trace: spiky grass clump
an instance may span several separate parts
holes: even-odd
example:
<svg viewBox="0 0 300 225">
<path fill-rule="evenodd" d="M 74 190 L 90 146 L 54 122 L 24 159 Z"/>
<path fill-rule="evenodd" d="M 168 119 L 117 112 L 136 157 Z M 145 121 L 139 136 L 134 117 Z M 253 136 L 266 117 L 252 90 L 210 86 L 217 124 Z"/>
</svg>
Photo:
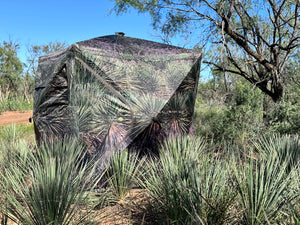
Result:
<svg viewBox="0 0 300 225">
<path fill-rule="evenodd" d="M 21 159 L 19 160 L 24 160 L 27 156 L 28 152 L 32 151 L 33 146 L 32 144 L 25 140 L 20 138 L 24 136 L 24 134 L 28 132 L 28 128 L 31 129 L 30 127 L 26 126 L 17 126 L 15 124 L 8 126 L 0 127 L 0 168 L 1 170 L 12 163 L 16 163 L 16 160 Z"/>
<path fill-rule="evenodd" d="M 215 160 L 206 150 L 207 146 L 204 140 L 200 138 L 182 137 L 177 137 L 166 141 L 162 147 L 160 153 L 160 159 L 150 161 L 147 174 L 145 176 L 144 186 L 147 190 L 151 198 L 149 202 L 149 210 L 153 211 L 157 218 L 162 218 L 156 223 L 163 224 L 221 224 L 225 221 L 227 212 L 233 201 L 234 197 L 232 193 L 228 173 L 228 169 L 222 161 Z"/>
<path fill-rule="evenodd" d="M 25 101 L 23 97 L 16 97 L 12 98 L 2 98 L 0 101 L 0 114 L 5 111 L 19 111 L 23 112 L 27 110 L 31 110 L 33 107 L 33 102 L 31 98 L 29 102 L 27 101 Z"/>
<path fill-rule="evenodd" d="M 130 189 L 132 189 L 137 183 L 138 178 L 141 174 L 141 166 L 144 160 L 139 158 L 136 153 L 130 153 L 126 150 L 116 152 L 112 156 L 110 160 L 110 164 L 107 170 L 108 182 L 112 192 L 113 197 L 116 201 L 124 199 Z"/>
<path fill-rule="evenodd" d="M 9 126 L 0 127 L 0 210 L 1 224 L 7 224 L 8 222 L 7 208 L 9 204 L 6 200 L 6 192 L 9 191 L 8 187 L 2 184 L 6 181 L 3 179 L 8 168 L 13 164 L 25 163 L 23 164 L 29 163 L 28 156 L 33 149 L 33 145 L 24 139 L 20 139 L 24 134 L 28 132 L 28 126 L 17 126 L 14 124 Z"/>
<path fill-rule="evenodd" d="M 296 170 L 291 170 L 287 174 L 287 169 L 290 164 L 277 155 L 273 155 L 266 159 L 256 159 L 251 158 L 249 162 L 237 167 L 235 171 L 236 182 L 238 190 L 240 206 L 241 207 L 240 211 L 242 215 L 242 223 L 251 225 L 262 224 L 281 224 L 283 216 L 289 213 L 288 207 L 292 205 L 293 201 L 299 197 L 299 193 L 295 192 L 294 188 L 296 184 L 295 174 Z"/>
<path fill-rule="evenodd" d="M 273 135 L 273 136 L 266 138 L 268 137 L 261 137 L 258 141 L 254 143 L 256 150 L 260 153 L 263 158 L 267 159 L 271 157 L 276 157 L 280 158 L 283 162 L 287 161 L 287 169 L 290 170 L 298 164 L 299 164 L 300 158 L 300 139 L 298 135 L 282 135 L 284 136 L 277 135 Z"/>
<path fill-rule="evenodd" d="M 94 186 L 97 182 L 98 178 L 93 178 L 93 171 L 94 167 L 89 164 L 82 161 L 82 154 L 83 150 L 81 146 L 78 146 L 74 140 L 65 140 L 45 145 L 38 149 L 34 153 L 30 151 L 28 161 L 19 160 L 8 167 L 1 176 L 1 185 L 5 199 L 3 200 L 2 204 L 7 203 L 4 209 L 9 218 L 17 223 L 26 224 L 80 224 L 87 219 L 88 210 L 82 210 L 83 205 L 87 203 L 88 197 Z"/>
</svg>

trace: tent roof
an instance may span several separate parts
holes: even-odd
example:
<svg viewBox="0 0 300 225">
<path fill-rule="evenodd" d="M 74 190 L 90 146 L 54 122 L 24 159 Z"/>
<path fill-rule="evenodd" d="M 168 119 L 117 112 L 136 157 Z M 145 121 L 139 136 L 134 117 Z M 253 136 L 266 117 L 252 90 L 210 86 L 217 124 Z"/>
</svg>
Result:
<svg viewBox="0 0 300 225">
<path fill-rule="evenodd" d="M 91 39 L 79 42 L 76 43 L 81 46 L 88 46 L 94 48 L 103 48 L 109 51 L 117 51 L 115 50 L 126 52 L 130 51 L 131 54 L 143 55 L 154 54 L 173 54 L 188 53 L 192 53 L 193 50 L 183 48 L 167 44 L 141 39 L 124 36 L 116 35 L 107 35 L 109 36 L 104 36 Z"/>
<path fill-rule="evenodd" d="M 47 81 L 52 75 L 54 73 L 58 72 L 65 63 L 67 59 L 76 52 L 81 54 L 95 61 L 100 57 L 104 58 L 115 57 L 122 58 L 121 62 L 130 61 L 133 59 L 140 59 L 146 57 L 150 57 L 152 58 L 142 59 L 144 63 L 153 64 L 153 61 L 165 61 L 177 59 L 180 60 L 185 60 L 190 63 L 196 62 L 201 54 L 193 50 L 162 43 L 135 38 L 117 35 L 108 35 L 74 43 L 67 48 L 59 51 L 42 56 L 39 59 L 39 63 L 40 71 L 37 71 L 36 78 L 36 87 L 45 87 Z M 173 58 L 166 59 L 165 55 Z"/>
</svg>

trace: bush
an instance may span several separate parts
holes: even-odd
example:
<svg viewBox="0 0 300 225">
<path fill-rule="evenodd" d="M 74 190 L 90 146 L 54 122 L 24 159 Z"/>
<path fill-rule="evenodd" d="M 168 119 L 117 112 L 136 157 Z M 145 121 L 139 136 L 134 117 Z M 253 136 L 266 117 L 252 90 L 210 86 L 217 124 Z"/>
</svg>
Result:
<svg viewBox="0 0 300 225">
<path fill-rule="evenodd" d="M 131 188 L 133 188 L 137 184 L 138 178 L 142 174 L 142 170 L 141 166 L 144 160 L 143 159 L 139 159 L 138 155 L 134 153 L 129 153 L 125 148 L 125 150 L 114 153 L 111 158 L 109 167 L 107 169 L 108 182 L 111 189 L 114 200 L 118 201 L 123 199 Z"/>
<path fill-rule="evenodd" d="M 23 112 L 27 110 L 32 110 L 33 108 L 33 101 L 27 102 L 29 101 L 25 101 L 23 97 L 13 97 L 5 99 L 7 98 L 0 99 L 0 114 L 5 111 L 19 111 Z"/>
<path fill-rule="evenodd" d="M 282 134 L 296 134 L 300 132 L 300 119 L 299 117 L 300 105 L 298 102 L 294 103 L 283 100 L 282 101 L 275 105 L 274 109 L 270 112 L 270 120 L 269 122 L 272 130 L 275 132 Z"/>
<path fill-rule="evenodd" d="M 227 97 L 227 99 L 222 102 L 212 104 L 208 101 L 196 102 L 195 114 L 196 134 L 210 138 L 220 142 L 224 139 L 231 142 L 235 142 L 241 145 L 247 145 L 251 139 L 252 139 L 258 134 L 264 132 L 265 128 L 263 121 L 263 97 L 260 91 L 252 89 L 250 86 L 238 81 L 232 94 Z"/>
<path fill-rule="evenodd" d="M 89 212 L 88 208 L 81 209 L 86 204 L 90 194 L 100 177 L 94 178 L 93 174 L 94 167 L 88 163 L 84 163 L 82 155 L 83 148 L 77 145 L 75 141 L 66 139 L 55 143 L 50 143 L 41 147 L 34 152 L 29 151 L 26 161 L 22 157 L 17 157 L 18 160 L 8 166 L 1 175 L 1 186 L 4 198 L 1 201 L 2 209 L 9 218 L 17 223 L 28 224 L 79 224 L 86 220 Z"/>
<path fill-rule="evenodd" d="M 294 178 L 295 173 L 286 174 L 287 164 L 278 157 L 271 156 L 269 159 L 260 159 L 256 160 L 252 158 L 250 159 L 249 163 L 237 168 L 235 171 L 236 181 L 239 195 L 240 211 L 242 214 L 242 224 L 247 224 L 251 225 L 260 224 L 280 224 L 280 216 L 289 212 L 283 207 L 285 207 L 292 203 L 299 196 L 292 191 L 291 184 L 295 181 Z"/>
<path fill-rule="evenodd" d="M 155 221 L 159 224 L 223 224 L 227 216 L 228 209 L 232 205 L 235 195 L 229 180 L 228 168 L 225 163 L 220 160 L 214 158 L 206 151 L 208 146 L 203 139 L 199 138 L 182 137 L 178 137 L 166 141 L 160 151 L 160 160 L 151 160 L 148 166 L 149 170 L 146 174 L 144 186 L 147 190 L 151 198 L 149 202 L 149 210 L 162 220 Z"/>
</svg>

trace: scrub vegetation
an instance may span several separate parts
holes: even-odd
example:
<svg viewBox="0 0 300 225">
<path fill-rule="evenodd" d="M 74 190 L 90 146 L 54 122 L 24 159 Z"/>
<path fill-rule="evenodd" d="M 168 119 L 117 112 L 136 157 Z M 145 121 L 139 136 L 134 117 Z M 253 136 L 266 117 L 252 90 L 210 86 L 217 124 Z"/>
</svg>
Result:
<svg viewBox="0 0 300 225">
<path fill-rule="evenodd" d="M 66 137 L 60 141 L 49 140 L 38 147 L 35 142 L 33 125 L 12 125 L 0 127 L 0 225 L 10 224 L 43 225 L 78 224 L 148 224 L 217 225 L 221 224 L 244 225 L 273 224 L 300 225 L 300 124 L 299 15 L 300 5 L 298 0 L 258 0 L 232 1 L 206 0 L 200 1 L 178 0 L 115 0 L 115 13 L 124 13 L 132 7 L 143 13 L 150 13 L 155 27 L 161 30 L 166 42 L 177 34 L 189 35 L 198 30 L 202 37 L 195 49 L 202 52 L 205 65 L 210 67 L 211 75 L 205 78 L 200 76 L 194 114 L 192 136 L 173 136 L 161 143 L 157 143 L 160 156 L 140 155 L 126 149 L 112 155 L 104 170 L 97 168 L 97 158 L 87 158 L 84 146 L 79 145 L 76 140 Z M 0 113 L 9 110 L 24 111 L 33 107 L 34 77 L 36 73 L 38 56 L 67 47 L 65 43 L 55 42 L 39 46 L 30 46 L 26 65 L 18 59 L 19 44 L 11 41 L 3 41 L 0 45 Z M 89 107 L 84 106 L 79 113 L 82 129 L 88 124 Z M 143 101 L 152 103 L 149 107 L 160 107 L 159 102 L 144 95 Z M 149 88 L 158 81 L 147 78 L 143 84 Z M 184 122 L 179 116 L 174 124 Z M 141 71 L 137 71 L 137 76 L 142 76 Z M 141 123 L 148 118 L 140 118 Z"/>
<path fill-rule="evenodd" d="M 124 150 L 112 155 L 111 162 L 103 173 L 97 173 L 96 160 L 85 161 L 83 148 L 74 141 L 67 138 L 60 142 L 50 142 L 37 148 L 32 137 L 33 127 L 25 125 L 13 125 L 0 128 L 1 175 L 0 179 L 1 213 L 1 224 L 9 224 L 13 221 L 18 224 L 97 224 L 104 222 L 112 224 L 299 224 L 300 212 L 299 196 L 300 192 L 299 160 L 300 140 L 298 135 L 267 135 L 258 137 L 247 144 L 239 145 L 240 140 L 227 142 L 223 139 L 219 141 L 199 136 L 181 136 L 170 138 L 161 144 L 159 158 L 147 156 L 140 158 L 134 153 Z"/>
</svg>

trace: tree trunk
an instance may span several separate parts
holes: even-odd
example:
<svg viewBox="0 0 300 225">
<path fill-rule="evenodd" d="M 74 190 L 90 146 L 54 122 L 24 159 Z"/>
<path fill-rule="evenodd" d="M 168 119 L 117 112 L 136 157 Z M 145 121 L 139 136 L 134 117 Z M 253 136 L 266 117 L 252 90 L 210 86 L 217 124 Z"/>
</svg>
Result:
<svg viewBox="0 0 300 225">
<path fill-rule="evenodd" d="M 272 81 L 272 85 L 271 83 L 272 87 L 271 87 L 273 90 L 273 95 L 271 96 L 274 102 L 277 102 L 281 100 L 283 96 L 284 87 L 284 83 L 282 79 L 278 75 L 276 71 L 272 78 L 273 79 Z"/>
</svg>

